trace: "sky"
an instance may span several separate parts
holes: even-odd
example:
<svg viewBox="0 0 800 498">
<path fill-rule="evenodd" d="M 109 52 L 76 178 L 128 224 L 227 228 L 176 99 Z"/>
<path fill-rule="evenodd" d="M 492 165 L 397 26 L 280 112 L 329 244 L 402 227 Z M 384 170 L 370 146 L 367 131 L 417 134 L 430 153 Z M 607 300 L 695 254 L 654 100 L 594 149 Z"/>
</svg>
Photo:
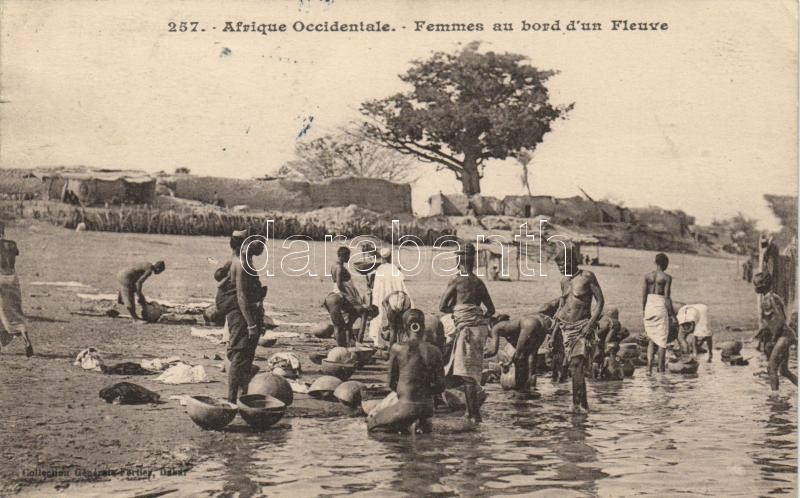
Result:
<svg viewBox="0 0 800 498">
<path fill-rule="evenodd" d="M 495 2 L 310 0 L 286 2 L 242 1 L 73 1 L 4 0 L 0 6 L 0 168 L 70 165 L 171 171 L 184 165 L 197 174 L 246 178 L 274 172 L 292 156 L 296 142 L 329 134 L 359 118 L 358 106 L 366 100 L 384 97 L 407 88 L 398 78 L 414 59 L 426 58 L 434 51 L 454 51 L 474 40 L 483 41 L 482 49 L 524 54 L 535 67 L 560 71 L 548 84 L 554 104 L 576 104 L 565 120 L 557 122 L 533 155 L 530 180 L 535 195 L 580 196 L 579 186 L 596 199 L 608 198 L 632 207 L 653 205 L 685 211 L 704 224 L 742 212 L 770 230 L 779 226 L 763 200 L 763 193 L 797 194 L 797 3 L 777 0 L 719 1 L 499 1 Z M 425 215 L 427 196 L 461 190 L 451 172 L 435 173 L 430 165 L 419 164 L 413 192 L 414 210 Z M 481 191 L 494 196 L 524 193 L 519 168 L 513 161 L 489 161 Z M 397 31 L 386 33 L 297 33 L 290 26 L 297 21 L 389 22 Z M 468 33 L 414 32 L 414 23 L 483 22 L 485 31 Z M 266 34 L 221 32 L 226 22 L 288 23 L 287 32 Z M 613 19 L 669 23 L 664 32 L 625 32 L 608 30 Z M 564 27 L 571 19 L 602 22 L 603 31 L 567 32 Z M 522 21 L 545 23 L 560 20 L 561 31 L 522 32 Z M 197 21 L 204 32 L 168 32 L 169 21 Z M 491 32 L 492 22 L 513 22 L 514 32 Z M 310 120 L 307 134 L 297 138 Z"/>
</svg>

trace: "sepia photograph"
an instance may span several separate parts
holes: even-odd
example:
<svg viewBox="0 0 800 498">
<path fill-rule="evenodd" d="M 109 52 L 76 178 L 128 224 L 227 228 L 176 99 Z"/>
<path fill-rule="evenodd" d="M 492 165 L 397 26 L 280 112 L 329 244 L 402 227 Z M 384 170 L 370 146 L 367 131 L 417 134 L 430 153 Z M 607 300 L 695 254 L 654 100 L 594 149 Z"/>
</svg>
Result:
<svg viewBox="0 0 800 498">
<path fill-rule="evenodd" d="M 489 0 L 140 0 L 0 0 L 0 454 L 0 496 L 131 497 L 678 497 L 793 497 L 798 495 L 798 0 Z"/>
</svg>

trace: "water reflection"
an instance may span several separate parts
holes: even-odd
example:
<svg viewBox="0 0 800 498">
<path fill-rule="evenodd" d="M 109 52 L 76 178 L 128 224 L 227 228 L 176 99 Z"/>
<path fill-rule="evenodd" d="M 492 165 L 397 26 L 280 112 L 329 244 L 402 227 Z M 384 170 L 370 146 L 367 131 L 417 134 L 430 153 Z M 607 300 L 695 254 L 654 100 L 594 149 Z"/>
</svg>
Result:
<svg viewBox="0 0 800 498">
<path fill-rule="evenodd" d="M 796 495 L 797 449 L 796 389 L 787 382 L 781 384 L 781 394 L 771 396 L 766 380 L 757 374 L 765 368 L 763 359 L 753 352 L 749 366 L 734 367 L 718 362 L 701 365 L 698 375 L 689 377 L 667 374 L 648 375 L 638 368 L 634 378 L 619 382 L 589 382 L 590 414 L 573 415 L 569 386 L 539 379 L 539 398 L 522 400 L 489 385 L 489 399 L 484 407 L 485 421 L 476 433 L 369 437 L 363 418 L 287 418 L 284 426 L 259 434 L 228 432 L 211 436 L 202 451 L 209 457 L 183 480 L 169 484 L 186 494 L 198 488 L 211 495 L 328 496 L 340 495 L 371 496 L 624 496 L 632 494 L 655 497 L 680 495 L 732 496 Z M 187 418 L 187 430 L 195 430 Z"/>
</svg>

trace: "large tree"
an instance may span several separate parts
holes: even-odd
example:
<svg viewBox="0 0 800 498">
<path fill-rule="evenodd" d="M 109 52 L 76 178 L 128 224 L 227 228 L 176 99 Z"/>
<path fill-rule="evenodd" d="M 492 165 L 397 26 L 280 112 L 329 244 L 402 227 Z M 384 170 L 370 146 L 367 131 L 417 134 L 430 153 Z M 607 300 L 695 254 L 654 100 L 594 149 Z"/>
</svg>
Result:
<svg viewBox="0 0 800 498">
<path fill-rule="evenodd" d="M 356 176 L 383 179 L 396 182 L 414 182 L 414 168 L 412 159 L 393 150 L 377 144 L 358 134 L 346 130 L 334 135 L 327 135 L 308 141 L 298 142 L 295 148 L 295 159 L 286 163 L 279 169 L 278 174 L 284 176 L 296 176 L 309 181 L 317 181 L 329 178 L 348 176 Z"/>
<path fill-rule="evenodd" d="M 433 163 L 438 170 L 450 169 L 461 183 L 463 193 L 470 195 L 480 193 L 480 180 L 487 160 L 514 157 L 523 149 L 532 152 L 550 130 L 553 121 L 566 115 L 573 105 L 555 106 L 550 103 L 549 93 L 545 83 L 557 71 L 538 69 L 528 64 L 526 56 L 508 53 L 479 52 L 480 42 L 473 42 L 457 53 L 436 52 L 429 59 L 412 61 L 412 68 L 399 78 L 412 87 L 409 91 L 362 104 L 361 111 L 368 119 L 363 125 L 364 135 L 401 153 L 411 155 L 424 162 Z"/>
</svg>

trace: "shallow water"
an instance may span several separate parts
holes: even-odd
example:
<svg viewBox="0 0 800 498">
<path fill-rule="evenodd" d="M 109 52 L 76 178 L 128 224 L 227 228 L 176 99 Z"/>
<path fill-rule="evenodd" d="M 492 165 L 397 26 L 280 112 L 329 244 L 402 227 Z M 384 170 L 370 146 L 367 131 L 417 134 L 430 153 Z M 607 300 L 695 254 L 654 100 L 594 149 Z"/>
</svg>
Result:
<svg viewBox="0 0 800 498">
<path fill-rule="evenodd" d="M 69 487 L 68 493 L 127 496 L 148 492 L 175 491 L 167 495 L 311 496 L 318 495 L 383 496 L 671 496 L 756 496 L 797 494 L 797 411 L 795 387 L 782 378 L 780 395 L 769 393 L 763 360 L 756 351 L 745 351 L 744 356 L 752 356 L 749 367 L 732 367 L 719 362 L 702 363 L 695 377 L 668 374 L 649 376 L 639 367 L 634 378 L 619 382 L 589 383 L 590 414 L 571 415 L 569 384 L 555 386 L 547 379 L 539 378 L 540 399 L 518 401 L 495 385 L 488 386 L 490 396 L 483 409 L 485 421 L 477 433 L 419 436 L 368 436 L 363 418 L 290 418 L 268 432 L 202 449 L 213 457 L 183 477 L 134 482 L 118 482 Z"/>
</svg>

